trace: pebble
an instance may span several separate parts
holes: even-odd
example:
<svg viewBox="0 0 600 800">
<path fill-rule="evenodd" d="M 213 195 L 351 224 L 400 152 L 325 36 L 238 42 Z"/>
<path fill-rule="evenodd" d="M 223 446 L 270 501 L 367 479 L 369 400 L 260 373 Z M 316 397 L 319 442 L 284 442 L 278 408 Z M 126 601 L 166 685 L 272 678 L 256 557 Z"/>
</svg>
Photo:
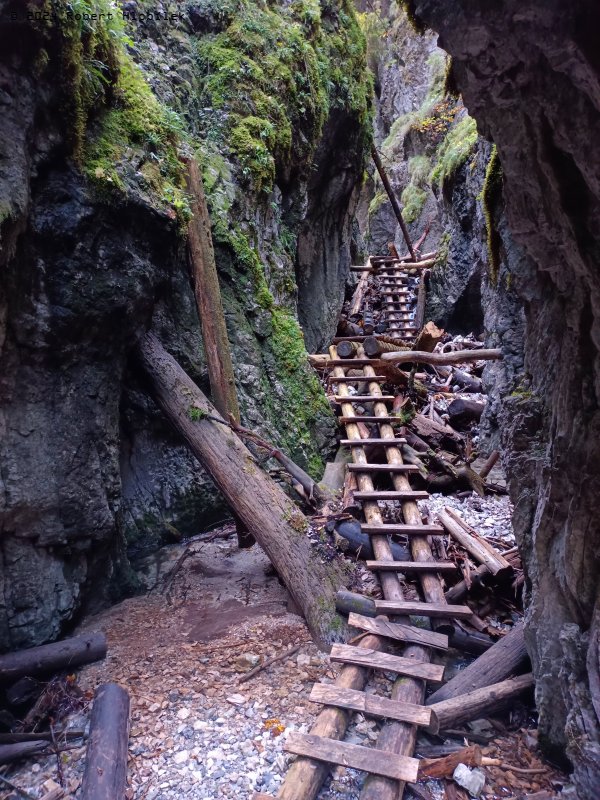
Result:
<svg viewBox="0 0 600 800">
<path fill-rule="evenodd" d="M 230 703 L 234 705 L 243 705 L 246 701 L 246 697 L 240 694 L 232 694 L 225 699 Z"/>
</svg>

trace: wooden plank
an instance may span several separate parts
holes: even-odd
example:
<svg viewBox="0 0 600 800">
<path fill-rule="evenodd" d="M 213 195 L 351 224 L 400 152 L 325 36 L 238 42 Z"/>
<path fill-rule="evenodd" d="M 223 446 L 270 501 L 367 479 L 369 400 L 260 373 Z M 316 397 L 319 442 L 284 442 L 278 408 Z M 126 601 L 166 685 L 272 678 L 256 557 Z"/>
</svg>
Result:
<svg viewBox="0 0 600 800">
<path fill-rule="evenodd" d="M 460 619 L 468 619 L 473 613 L 471 609 L 466 605 L 438 604 L 416 601 L 374 600 L 375 605 L 378 612 L 386 614 L 409 615 L 415 615 L 431 617 L 450 617 Z"/>
<path fill-rule="evenodd" d="M 366 381 L 371 382 L 384 382 L 389 379 L 385 376 L 380 376 L 380 375 L 371 377 L 359 376 L 351 376 L 335 377 L 329 374 L 328 379 L 328 383 L 341 383 L 364 382 Z"/>
<path fill-rule="evenodd" d="M 429 535 L 444 535 L 444 527 L 436 525 L 417 525 L 395 524 L 371 525 L 362 524 L 361 526 L 363 533 L 374 534 L 389 534 L 420 535 L 424 536 Z M 393 466 L 391 465 L 383 465 L 386 466 Z M 353 465 L 347 465 L 350 467 Z"/>
<path fill-rule="evenodd" d="M 366 561 L 365 564 L 368 569 L 375 571 L 394 571 L 408 573 L 451 572 L 456 572 L 457 568 L 453 562 L 447 562 L 431 561 L 427 562 L 383 561 Z"/>
<path fill-rule="evenodd" d="M 444 665 L 438 665 L 426 662 L 418 662 L 412 659 L 393 655 L 379 651 L 342 644 L 333 644 L 330 654 L 330 660 L 335 663 L 343 663 L 410 676 L 433 682 L 442 682 L 445 669 Z"/>
<path fill-rule="evenodd" d="M 335 359 L 331 358 L 322 364 L 326 368 L 345 367 L 350 368 L 370 365 L 374 364 L 374 360 L 369 358 L 363 358 L 345 359 L 337 358 Z"/>
<path fill-rule="evenodd" d="M 431 721 L 431 709 L 421 705 L 399 702 L 357 690 L 343 689 L 331 685 L 316 683 L 313 687 L 309 698 L 312 702 L 344 708 L 380 718 L 394 719 L 417 725 L 429 725 Z"/>
<path fill-rule="evenodd" d="M 314 735 L 291 732 L 284 744 L 284 750 L 299 755 L 379 775 L 400 781 L 415 782 L 418 776 L 418 760 L 413 758 L 358 745 L 350 744 Z"/>
<path fill-rule="evenodd" d="M 392 623 L 385 620 L 366 617 L 352 612 L 348 619 L 348 624 L 353 627 L 395 640 L 412 643 L 444 650 L 448 649 L 448 639 L 446 635 L 433 632 L 412 626 L 398 623 Z"/>
<path fill-rule="evenodd" d="M 365 438 L 363 439 L 344 439 L 340 440 L 340 444 L 346 446 L 353 446 L 374 445 L 378 444 L 393 447 L 407 442 L 405 438 Z"/>
<path fill-rule="evenodd" d="M 418 471 L 418 467 L 416 465 L 406 464 L 358 464 L 350 463 L 347 468 L 351 471 L 355 471 L 367 473 L 372 472 L 390 472 L 394 473 L 407 472 L 413 472 Z"/>
<path fill-rule="evenodd" d="M 349 396 L 334 395 L 333 399 L 338 403 L 376 402 L 391 402 L 395 399 L 393 395 L 347 395 Z"/>
<path fill-rule="evenodd" d="M 397 423 L 402 424 L 401 418 L 397 416 L 381 416 L 359 415 L 350 417 L 348 416 L 342 416 L 338 417 L 338 421 L 341 424 L 346 424 L 358 422 L 358 421 L 368 423 L 381 423 L 388 424 Z"/>
<path fill-rule="evenodd" d="M 422 490 L 414 490 L 412 491 L 376 491 L 354 492 L 354 498 L 358 500 L 423 500 L 429 498 L 429 492 Z"/>
</svg>

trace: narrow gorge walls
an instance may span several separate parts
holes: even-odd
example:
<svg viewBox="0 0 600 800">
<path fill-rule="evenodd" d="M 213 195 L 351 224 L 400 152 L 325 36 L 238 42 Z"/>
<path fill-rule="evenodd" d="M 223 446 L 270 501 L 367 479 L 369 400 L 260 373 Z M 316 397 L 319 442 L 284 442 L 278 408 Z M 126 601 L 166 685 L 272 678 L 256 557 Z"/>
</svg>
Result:
<svg viewBox="0 0 600 800">
<path fill-rule="evenodd" d="M 481 134 L 496 143 L 504 174 L 504 197 L 509 231 L 525 254 L 514 259 L 510 277 L 525 309 L 525 372 L 522 386 L 505 400 L 503 436 L 515 510 L 514 523 L 525 561 L 528 598 L 527 636 L 536 675 L 541 740 L 558 758 L 565 749 L 574 766 L 574 799 L 596 799 L 600 782 L 599 572 L 600 532 L 596 517 L 600 463 L 600 358 L 600 161 L 595 144 L 600 130 L 600 63 L 593 36 L 600 22 L 600 13 L 595 2 L 564 3 L 505 0 L 499 3 L 428 0 L 410 2 L 411 12 L 440 34 L 439 44 L 452 55 L 452 75 Z"/>
<path fill-rule="evenodd" d="M 203 390 L 208 389 L 198 320 L 185 257 L 186 200 L 180 155 L 194 153 L 201 163 L 212 215 L 217 258 L 244 422 L 271 438 L 316 475 L 334 435 L 333 416 L 307 361 L 297 317 L 306 324 L 306 344 L 317 345 L 316 329 L 333 326 L 350 262 L 350 224 L 365 161 L 371 89 L 365 66 L 365 45 L 349 2 L 218 2 L 160 3 L 163 17 L 155 18 L 156 2 L 123 1 L 124 21 L 108 0 L 80 0 L 81 11 L 104 12 L 103 22 L 88 23 L 69 14 L 69 4 L 58 2 L 48 15 L 29 20 L 19 0 L 0 0 L 0 650 L 56 638 L 80 610 L 134 588 L 125 546 L 143 549 L 171 536 L 187 535 L 226 514 L 226 507 L 198 463 L 191 458 L 150 401 L 128 357 L 145 331 L 151 328 Z M 345 155 L 332 158 L 333 146 Z"/>
</svg>

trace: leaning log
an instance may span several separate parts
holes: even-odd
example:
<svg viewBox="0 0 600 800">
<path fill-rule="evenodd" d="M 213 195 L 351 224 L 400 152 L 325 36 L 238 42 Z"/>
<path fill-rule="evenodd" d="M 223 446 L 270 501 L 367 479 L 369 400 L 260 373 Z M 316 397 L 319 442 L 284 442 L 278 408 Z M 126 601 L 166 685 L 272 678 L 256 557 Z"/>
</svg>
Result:
<svg viewBox="0 0 600 800">
<path fill-rule="evenodd" d="M 415 262 L 417 259 L 407 227 L 402 216 L 401 209 L 390 182 L 382 163 L 376 148 L 372 143 L 371 153 L 374 162 L 393 209 L 394 213 L 399 224 L 412 261 Z"/>
<path fill-rule="evenodd" d="M 240 415 L 230 348 L 220 290 L 212 239 L 210 218 L 197 162 L 193 159 L 188 160 L 187 186 L 192 214 L 188 227 L 188 250 L 191 278 L 196 301 L 205 353 L 212 398 L 217 409 L 224 418 L 239 423 Z M 241 549 L 251 547 L 254 543 L 254 539 L 234 513 L 238 543 Z"/>
<path fill-rule="evenodd" d="M 513 569 L 509 562 L 499 553 L 498 553 L 479 537 L 475 537 L 465 530 L 466 529 L 450 515 L 448 508 L 438 514 L 439 521 L 453 538 L 467 550 L 479 564 L 485 564 L 488 568 L 492 575 L 505 574 L 511 573 Z"/>
<path fill-rule="evenodd" d="M 470 692 L 502 681 L 522 669 L 527 663 L 529 658 L 525 645 L 523 625 L 519 624 L 478 658 L 430 696 L 427 703 L 433 704 L 455 698 Z"/>
<path fill-rule="evenodd" d="M 106 656 L 107 644 L 105 635 L 101 632 L 96 632 L 0 656 L 0 683 L 13 682 L 24 675 L 31 676 L 47 675 L 64 670 L 71 670 L 76 667 L 102 659 Z"/>
<path fill-rule="evenodd" d="M 447 728 L 453 728 L 465 722 L 477 719 L 488 714 L 493 714 L 501 710 L 516 697 L 534 686 L 534 679 L 532 673 L 524 675 L 481 688 L 465 694 L 427 706 L 433 710 L 435 715 L 432 719 L 432 724 L 429 728 L 430 732 L 436 733 Z"/>
<path fill-rule="evenodd" d="M 227 420 L 230 414 L 236 422 L 240 422 L 240 416 L 230 349 L 222 303 L 211 233 L 211 223 L 198 166 L 194 159 L 190 159 L 187 163 L 188 168 L 187 181 L 192 217 L 188 225 L 188 249 L 192 282 L 198 310 L 210 384 L 214 405 Z"/>
<path fill-rule="evenodd" d="M 440 365 L 451 365 L 477 361 L 482 360 L 501 360 L 503 357 L 501 349 L 490 349 L 486 350 L 460 350 L 447 353 L 431 353 L 420 351 L 416 351 L 385 353 L 381 355 L 381 359 L 402 363 L 416 362 L 430 364 L 435 366 Z"/>
<path fill-rule="evenodd" d="M 250 452 L 231 429 L 205 417 L 218 417 L 217 412 L 197 386 L 165 350 L 153 334 L 148 333 L 138 349 L 138 361 L 146 375 L 154 398 L 168 419 L 209 473 L 231 506 L 264 550 L 304 616 L 310 629 L 318 643 L 323 644 L 332 639 L 332 624 L 335 619 L 335 592 L 344 581 L 341 571 L 335 563 L 324 564 L 306 536 L 308 521 L 279 486 L 257 466 Z"/>
<path fill-rule="evenodd" d="M 129 730 L 129 716 L 130 702 L 128 692 L 114 682 L 101 685 L 96 689 L 90 723 L 90 732 L 87 747 L 85 768 L 80 797 L 84 800 L 124 800 L 126 788 Z"/>
</svg>

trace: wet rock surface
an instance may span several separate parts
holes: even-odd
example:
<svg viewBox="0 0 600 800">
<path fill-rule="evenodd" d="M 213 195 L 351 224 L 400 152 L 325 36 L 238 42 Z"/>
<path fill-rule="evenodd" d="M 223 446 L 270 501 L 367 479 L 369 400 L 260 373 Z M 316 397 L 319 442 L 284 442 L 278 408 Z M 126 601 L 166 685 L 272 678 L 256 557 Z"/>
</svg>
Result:
<svg viewBox="0 0 600 800">
<path fill-rule="evenodd" d="M 126 557 L 127 545 L 137 553 L 191 534 L 224 517 L 224 503 L 210 479 L 162 419 L 140 383 L 131 356 L 140 337 L 150 327 L 206 393 L 209 388 L 196 307 L 190 287 L 185 246 L 170 186 L 161 199 L 152 192 L 168 167 L 160 135 L 145 150 L 138 139 L 89 174 L 88 154 L 73 154 L 76 121 L 83 141 L 95 141 L 108 116 L 124 106 L 123 86 L 109 86 L 105 108 L 99 94 L 86 120 L 83 109 L 73 118 L 82 87 L 60 78 L 65 62 L 77 73 L 77 51 L 67 51 L 68 36 L 25 20 L 19 3 L 0 0 L 0 343 L 0 651 L 56 638 L 82 608 L 88 610 L 137 588 Z M 180 111 L 180 125 L 211 151 L 201 164 L 214 223 L 253 247 L 239 253 L 217 236 L 217 259 L 244 423 L 264 434 L 316 475 L 333 440 L 334 418 L 305 361 L 301 340 L 289 354 L 298 314 L 307 326 L 306 345 L 317 346 L 317 328 L 330 329 L 337 314 L 350 259 L 350 231 L 354 188 L 362 172 L 363 120 L 340 101 L 323 122 L 321 150 L 315 155 L 304 140 L 296 141 L 272 191 L 251 192 L 218 129 L 205 127 L 225 114 L 206 106 L 197 54 L 199 42 L 228 28 L 234 13 L 210 3 L 190 4 L 188 16 L 175 13 L 173 24 L 142 14 L 151 4 L 131 1 L 126 81 L 136 62 L 142 68 L 138 80 L 151 86 L 167 120 Z M 282 303 L 278 318 L 260 303 L 248 274 L 259 265 L 268 302 Z M 109 69 L 89 54 L 84 79 L 94 82 L 90 64 Z M 178 3 L 160 3 L 163 12 L 180 12 Z M 328 157 L 332 146 L 342 152 L 338 162 Z M 335 26 L 342 2 L 327 22 Z M 268 13 L 287 13 L 285 2 Z M 305 222 L 311 233 L 299 233 Z"/>
<path fill-rule="evenodd" d="M 600 191 L 599 160 L 590 145 L 590 131 L 597 130 L 599 110 L 598 65 L 588 37 L 598 23 L 598 8 L 589 1 L 567 7 L 557 2 L 504 2 L 495 6 L 420 0 L 412 5 L 418 15 L 440 33 L 440 45 L 452 54 L 454 75 L 470 113 L 476 117 L 480 132 L 496 142 L 503 169 L 507 220 L 514 240 L 527 255 L 516 259 L 511 278 L 525 309 L 525 366 L 523 384 L 507 399 L 501 421 L 512 497 L 515 505 L 514 525 L 524 558 L 528 593 L 527 636 L 536 675 L 541 741 L 557 755 L 566 750 L 574 765 L 577 798 L 593 800 L 600 782 L 600 695 L 598 691 L 598 528 L 595 523 L 598 471 L 598 359 L 600 288 L 597 271 Z"/>
</svg>

